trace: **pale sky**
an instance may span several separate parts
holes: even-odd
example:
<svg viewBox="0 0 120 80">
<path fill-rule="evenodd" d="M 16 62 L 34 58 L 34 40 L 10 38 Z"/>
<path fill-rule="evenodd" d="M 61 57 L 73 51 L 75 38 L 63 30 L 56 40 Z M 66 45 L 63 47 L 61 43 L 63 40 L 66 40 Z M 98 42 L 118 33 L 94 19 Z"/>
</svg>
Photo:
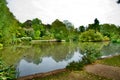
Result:
<svg viewBox="0 0 120 80">
<path fill-rule="evenodd" d="M 23 22 L 29 19 L 38 18 L 44 23 L 47 24 L 47 23 L 51 24 L 55 19 L 58 19 L 62 21 L 64 20 L 68 20 L 74 24 L 76 26 L 74 27 L 79 27 L 81 25 L 89 25 L 87 24 L 93 23 L 95 18 L 99 18 L 98 19 L 102 25 L 104 23 L 109 23 L 113 24 L 120 25 L 120 4 L 117 4 L 116 1 L 118 0 L 7 0 L 8 2 L 8 7 L 9 7 L 11 12 L 13 12 L 14 16 L 21 22 Z"/>
</svg>

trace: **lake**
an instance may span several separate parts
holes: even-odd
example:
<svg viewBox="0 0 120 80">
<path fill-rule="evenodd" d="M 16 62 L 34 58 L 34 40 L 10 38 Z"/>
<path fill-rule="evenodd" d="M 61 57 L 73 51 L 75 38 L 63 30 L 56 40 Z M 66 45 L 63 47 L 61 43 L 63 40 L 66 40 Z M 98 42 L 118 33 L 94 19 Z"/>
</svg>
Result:
<svg viewBox="0 0 120 80">
<path fill-rule="evenodd" d="M 0 50 L 0 52 L 2 55 L 2 57 L 6 63 L 6 64 L 10 65 L 14 65 L 16 66 L 16 70 L 20 73 L 16 75 L 20 76 L 18 77 L 37 73 L 41 73 L 51 71 L 53 70 L 65 68 L 69 63 L 73 61 L 77 61 L 82 60 L 84 56 L 87 56 L 89 58 L 97 58 L 97 59 L 106 57 L 110 56 L 119 55 L 120 53 L 120 44 L 105 42 L 99 42 L 95 43 L 91 42 L 77 43 L 57 42 L 42 42 L 40 43 L 28 45 L 18 44 L 20 45 L 15 45 L 7 47 L 3 48 L 5 49 Z M 91 53 L 93 54 L 88 54 Z"/>
</svg>

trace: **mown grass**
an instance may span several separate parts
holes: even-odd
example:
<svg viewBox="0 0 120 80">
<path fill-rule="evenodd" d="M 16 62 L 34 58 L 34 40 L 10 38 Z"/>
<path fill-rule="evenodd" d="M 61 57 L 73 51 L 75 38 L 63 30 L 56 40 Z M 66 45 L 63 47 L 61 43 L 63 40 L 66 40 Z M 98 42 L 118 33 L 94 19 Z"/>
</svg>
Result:
<svg viewBox="0 0 120 80">
<path fill-rule="evenodd" d="M 72 71 L 70 72 L 65 72 L 58 74 L 50 76 L 44 78 L 34 79 L 37 80 L 110 80 L 112 79 L 108 79 L 104 77 L 99 76 L 89 73 L 88 73 L 84 71 Z"/>
<path fill-rule="evenodd" d="M 119 56 L 115 56 L 110 58 L 108 58 L 101 60 L 95 61 L 98 63 L 108 65 L 118 67 L 120 67 L 120 54 Z"/>
</svg>

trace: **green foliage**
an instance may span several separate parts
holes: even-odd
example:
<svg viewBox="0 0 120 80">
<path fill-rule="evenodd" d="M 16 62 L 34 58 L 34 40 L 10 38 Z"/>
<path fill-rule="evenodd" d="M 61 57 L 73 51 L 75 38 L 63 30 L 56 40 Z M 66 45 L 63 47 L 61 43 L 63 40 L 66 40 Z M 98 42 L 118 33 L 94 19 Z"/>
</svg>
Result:
<svg viewBox="0 0 120 80">
<path fill-rule="evenodd" d="M 120 39 L 117 39 L 117 43 L 120 43 Z"/>
<path fill-rule="evenodd" d="M 74 25 L 70 22 L 68 20 L 64 20 L 63 22 L 66 26 L 66 27 L 69 31 L 74 29 Z"/>
<path fill-rule="evenodd" d="M 85 65 L 91 64 L 95 62 L 101 55 L 100 56 L 100 52 L 99 52 L 94 49 L 90 48 L 89 50 L 85 50 L 85 53 L 87 53 L 83 55 L 82 60 L 81 60 L 77 62 L 74 61 L 70 63 L 66 66 L 66 69 L 71 70 L 82 70 Z"/>
<path fill-rule="evenodd" d="M 38 30 L 34 32 L 34 39 L 37 39 L 35 40 L 40 39 L 40 34 L 41 34 L 39 30 Z"/>
<path fill-rule="evenodd" d="M 17 29 L 19 27 L 18 22 L 14 17 L 12 13 L 10 13 L 9 9 L 8 9 L 6 4 L 6 0 L 0 0 L 0 11 L 1 9 L 0 14 L 0 42 L 4 44 L 7 44 L 12 43 L 14 38 L 16 37 Z"/>
<path fill-rule="evenodd" d="M 102 43 L 96 44 L 98 43 L 87 42 L 83 42 L 85 43 L 81 43 L 81 47 L 80 50 L 81 48 L 81 53 L 84 55 L 82 59 L 84 60 L 82 61 L 86 64 L 90 64 L 93 63 L 96 59 L 100 58 L 101 55 L 100 50 L 102 49 L 103 45 L 100 44 Z"/>
<path fill-rule="evenodd" d="M 66 66 L 66 69 L 71 70 L 82 70 L 84 66 L 84 63 L 82 61 L 76 62 L 74 61 L 70 63 Z"/>
<path fill-rule="evenodd" d="M 77 62 L 74 61 L 68 64 L 66 68 L 69 70 L 79 70 L 83 69 L 84 66 L 90 64 L 94 63 L 95 61 L 101 57 L 101 55 L 100 51 L 103 46 L 103 45 L 100 44 L 102 43 L 98 44 L 90 42 L 83 42 L 85 43 L 80 43 L 80 47 L 81 53 L 83 56 L 81 60 Z"/>
<path fill-rule="evenodd" d="M 105 41 L 110 41 L 110 38 L 106 36 L 104 36 L 103 39 Z"/>
<path fill-rule="evenodd" d="M 28 42 L 32 40 L 32 38 L 30 37 L 23 37 L 22 36 L 21 41 Z"/>
<path fill-rule="evenodd" d="M 118 35 L 118 31 L 119 32 L 116 25 L 110 24 L 104 24 L 100 26 L 102 27 L 101 28 L 100 31 L 103 35 L 109 37 L 112 41 L 113 37 L 115 38 L 116 35 Z"/>
<path fill-rule="evenodd" d="M 32 20 L 32 29 L 33 27 L 35 34 L 34 32 L 34 36 L 36 36 L 36 31 L 38 33 L 37 36 L 38 37 L 40 37 L 44 36 L 45 32 L 45 28 L 43 24 L 42 25 L 42 21 L 37 18 L 36 18 Z M 38 32 L 38 30 L 39 30 L 39 31 Z M 39 33 L 39 36 L 38 35 Z"/>
<path fill-rule="evenodd" d="M 0 59 L 0 80 L 12 80 L 16 78 L 15 75 L 16 71 L 15 73 L 15 68 L 12 66 L 8 66 L 3 62 L 1 58 Z"/>
<path fill-rule="evenodd" d="M 32 21 L 30 20 L 25 21 L 22 25 L 21 23 L 21 27 L 26 28 L 31 28 L 32 24 Z"/>
<path fill-rule="evenodd" d="M 94 41 L 102 41 L 103 39 L 103 35 L 101 33 L 97 32 L 96 32 L 93 30 L 89 30 L 87 31 L 86 31 L 82 33 L 81 34 L 79 38 L 80 41 L 86 42 L 89 41 L 87 42 Z"/>
<path fill-rule="evenodd" d="M 84 26 L 80 26 L 79 28 L 79 32 L 84 32 L 85 31 L 85 27 Z"/>
<path fill-rule="evenodd" d="M 3 48 L 3 44 L 0 43 L 0 49 L 2 49 Z"/>
<path fill-rule="evenodd" d="M 96 33 L 98 31 L 99 33 L 101 26 L 99 24 L 99 20 L 97 18 L 95 19 L 93 24 L 89 24 L 88 28 L 87 29 L 87 30 L 91 29 L 95 30 Z"/>
<path fill-rule="evenodd" d="M 111 41 L 114 43 L 120 43 L 120 36 L 117 34 L 111 37 Z"/>
<path fill-rule="evenodd" d="M 99 50 L 98 52 L 97 50 L 93 48 L 94 49 L 91 48 L 87 50 L 85 50 L 86 54 L 84 54 L 83 59 L 83 61 L 86 66 L 86 64 L 90 64 L 96 61 L 94 60 L 98 60 L 96 59 L 100 58 L 101 55 Z"/>
<path fill-rule="evenodd" d="M 80 26 L 79 29 L 75 29 L 73 24 L 67 20 L 64 20 L 63 22 L 57 19 L 51 24 L 46 24 L 48 25 L 43 24 L 41 20 L 37 18 L 36 18 L 32 20 L 27 20 L 27 21 L 23 23 L 19 23 L 15 18 L 11 12 L 10 12 L 8 7 L 7 9 L 6 1 L 7 0 L 0 0 L 0 33 L 0 43 L 4 44 L 8 44 L 12 43 L 13 44 L 18 41 L 18 42 L 22 42 L 20 40 L 20 38 L 25 37 L 32 37 L 32 39 L 38 39 L 36 40 L 42 39 L 42 40 L 46 39 L 48 40 L 53 39 L 57 39 L 59 41 L 64 40 L 68 42 L 76 41 L 80 40 L 81 41 L 97 41 L 108 40 L 112 40 L 114 42 L 120 42 L 119 40 L 120 38 L 120 31 L 119 33 L 120 28 L 115 25 L 111 24 L 106 24 L 100 25 L 100 23 L 98 19 L 97 18 L 95 19 L 93 24 L 89 24 L 87 28 L 87 29 L 83 26 Z M 118 36 L 116 39 L 116 35 Z M 101 36 L 104 35 L 105 37 Z M 88 30 L 89 31 L 84 31 L 87 30 Z M 92 29 L 94 30 L 91 30 Z"/>
<path fill-rule="evenodd" d="M 68 31 L 65 24 L 57 19 L 57 20 L 54 21 L 51 26 L 52 26 L 52 27 L 50 31 L 52 33 L 54 33 L 54 37 L 59 40 L 66 39 L 66 38 L 68 35 Z"/>
</svg>

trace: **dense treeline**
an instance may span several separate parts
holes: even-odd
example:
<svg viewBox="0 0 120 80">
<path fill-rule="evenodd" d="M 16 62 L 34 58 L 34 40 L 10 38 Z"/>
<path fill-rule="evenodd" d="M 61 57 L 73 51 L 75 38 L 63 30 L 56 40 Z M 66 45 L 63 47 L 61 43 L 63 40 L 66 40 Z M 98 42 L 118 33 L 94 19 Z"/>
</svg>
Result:
<svg viewBox="0 0 120 80">
<path fill-rule="evenodd" d="M 100 24 L 99 20 L 96 18 L 94 21 L 94 23 L 90 24 L 89 25 L 85 27 L 86 26 L 80 26 L 79 28 L 75 28 L 73 24 L 67 20 L 64 20 L 63 22 L 57 19 L 51 24 L 43 24 L 42 21 L 37 18 L 36 18 L 32 20 L 28 20 L 25 22 L 20 24 L 21 26 L 21 30 L 18 32 L 20 32 L 18 37 L 20 42 L 25 40 L 33 40 L 31 39 L 38 40 L 49 40 L 54 39 L 58 41 L 64 40 L 67 41 L 106 41 L 111 40 L 115 42 L 115 41 L 119 42 L 120 40 L 120 31 L 119 33 L 120 27 L 113 24 Z"/>
<path fill-rule="evenodd" d="M 80 26 L 79 28 L 75 28 L 73 24 L 67 20 L 61 21 L 57 19 L 51 24 L 43 24 L 41 20 L 37 18 L 36 18 L 32 20 L 28 20 L 23 23 L 18 22 L 13 15 L 9 10 L 6 5 L 6 0 L 0 0 L 0 34 L 0 43 L 3 44 L 13 44 L 22 42 L 26 41 L 37 40 L 55 40 L 59 41 L 64 40 L 68 42 L 75 41 L 95 41 L 112 40 L 114 42 L 120 42 L 120 34 L 119 29 L 120 31 L 120 26 L 117 26 L 113 24 L 100 24 L 99 20 L 96 18 L 94 21 L 94 23 L 90 24 L 87 26 Z"/>
<path fill-rule="evenodd" d="M 6 3 L 7 5 L 6 0 L 0 0 L 0 43 L 6 44 L 11 43 L 16 37 L 18 27 L 19 29 L 18 21 L 14 18 L 13 14 L 9 12 L 9 10 L 6 5 Z"/>
<path fill-rule="evenodd" d="M 48 40 L 55 39 L 59 41 L 64 40 L 68 41 L 70 40 L 74 41 L 79 33 L 77 32 L 80 32 L 76 29 L 74 29 L 74 27 L 70 22 L 66 21 L 63 22 L 57 19 L 50 25 L 51 24 L 44 24 L 37 18 L 32 20 L 27 20 L 27 21 L 21 24 L 22 28 L 22 34 L 21 32 L 19 36 L 22 37 L 27 37 L 27 38 L 29 37 L 36 40 Z"/>
</svg>

